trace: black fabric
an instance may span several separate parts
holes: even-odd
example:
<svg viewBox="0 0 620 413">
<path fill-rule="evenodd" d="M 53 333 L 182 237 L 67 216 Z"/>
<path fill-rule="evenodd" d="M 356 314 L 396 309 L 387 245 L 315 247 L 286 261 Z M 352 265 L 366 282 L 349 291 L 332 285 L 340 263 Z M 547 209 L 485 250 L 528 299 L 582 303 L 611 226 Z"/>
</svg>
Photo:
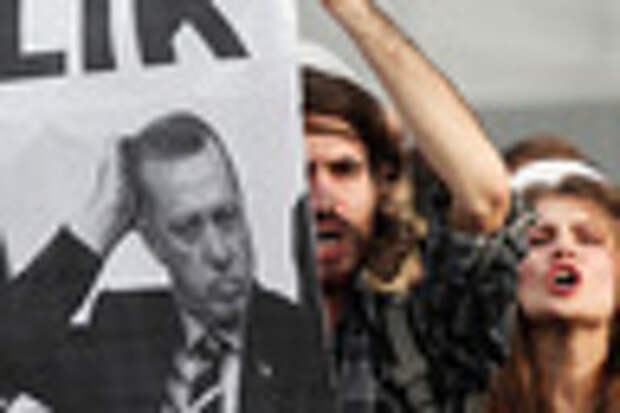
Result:
<svg viewBox="0 0 620 413">
<path fill-rule="evenodd" d="M 372 293 L 360 283 L 353 292 L 346 312 L 335 336 L 335 351 L 340 382 L 339 387 L 340 402 L 344 410 L 353 405 L 357 409 L 379 413 L 406 413 L 461 412 L 469 396 L 485 389 L 493 371 L 506 357 L 508 350 L 508 320 L 515 301 L 515 286 L 518 262 L 525 254 L 527 245 L 525 231 L 534 219 L 533 213 L 516 196 L 505 225 L 496 233 L 489 236 L 474 236 L 453 230 L 445 220 L 449 199 L 444 196 L 435 196 L 433 208 L 429 208 L 429 234 L 422 252 L 424 280 L 410 292 L 399 295 Z M 362 372 L 354 381 L 347 374 L 353 367 Z M 364 393 L 355 389 L 373 389 Z M 362 379 L 366 386 L 357 385 Z M 370 364 L 370 369 L 361 367 Z"/>
<path fill-rule="evenodd" d="M 535 214 L 519 197 L 513 196 L 512 207 L 505 224 L 499 231 L 488 236 L 474 236 L 449 229 L 445 221 L 445 214 L 435 214 L 432 219 L 424 255 L 424 268 L 429 269 L 426 279 L 414 292 L 411 313 L 419 344 L 432 366 L 431 377 L 437 393 L 445 400 L 455 400 L 472 393 L 485 390 L 492 373 L 505 359 L 509 350 L 508 335 L 509 330 L 508 321 L 515 304 L 516 285 L 519 261 L 526 255 L 528 246 L 526 230 L 535 221 Z"/>
<path fill-rule="evenodd" d="M 60 233 L 11 288 L 0 305 L 3 325 L 16 330 L 0 340 L 3 373 L 10 372 L 14 383 L 21 390 L 26 390 L 54 408 L 56 412 L 95 412 L 134 413 L 159 411 L 164 398 L 164 385 L 171 368 L 173 353 L 182 339 L 182 331 L 173 299 L 168 291 L 154 291 L 106 293 L 99 297 L 90 324 L 82 328 L 69 328 L 69 318 L 94 283 L 101 261 L 66 230 Z M 320 345 L 309 316 L 298 307 L 256 285 L 250 301 L 246 326 L 241 378 L 241 413 L 330 412 L 332 408 L 327 387 L 326 370 L 319 351 Z M 35 321 L 38 329 L 33 331 L 27 323 Z"/>
<path fill-rule="evenodd" d="M 0 388 L 11 388 L 14 393 L 20 390 L 28 390 L 36 394 L 52 379 L 53 361 L 52 355 L 64 353 L 67 342 L 72 341 L 78 342 L 82 339 L 80 329 L 68 329 L 68 320 L 88 292 L 101 263 L 100 259 L 70 234 L 68 230 L 62 229 L 54 238 L 43 252 L 37 256 L 24 272 L 0 290 Z"/>
</svg>

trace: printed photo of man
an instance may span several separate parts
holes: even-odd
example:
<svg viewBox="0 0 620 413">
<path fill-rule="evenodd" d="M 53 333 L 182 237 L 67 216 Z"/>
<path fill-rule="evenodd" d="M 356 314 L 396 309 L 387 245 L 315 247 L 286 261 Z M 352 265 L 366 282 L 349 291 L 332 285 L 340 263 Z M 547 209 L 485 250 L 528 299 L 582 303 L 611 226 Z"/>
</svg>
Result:
<svg viewBox="0 0 620 413">
<path fill-rule="evenodd" d="M 326 372 L 311 316 L 279 295 L 264 289 L 256 280 L 254 261 L 255 252 L 236 168 L 222 140 L 211 124 L 189 112 L 175 112 L 155 119 L 133 136 L 121 139 L 102 166 L 96 188 L 82 212 L 64 228 L 11 287 L 5 300 L 11 311 L 4 312 L 4 323 L 12 333 L 0 345 L 17 383 L 59 411 L 154 412 L 296 412 L 329 410 Z M 88 291 L 104 261 L 118 243 L 133 229 L 139 233 L 149 250 L 166 269 L 172 284 L 171 291 L 104 292 L 98 299 L 89 325 L 78 329 L 69 327 L 67 317 Z M 10 356 L 26 341 L 30 350 L 17 359 Z M 33 373 L 44 361 L 48 367 L 42 375 Z M 34 306 L 32 301 L 44 295 L 45 303 Z"/>
</svg>

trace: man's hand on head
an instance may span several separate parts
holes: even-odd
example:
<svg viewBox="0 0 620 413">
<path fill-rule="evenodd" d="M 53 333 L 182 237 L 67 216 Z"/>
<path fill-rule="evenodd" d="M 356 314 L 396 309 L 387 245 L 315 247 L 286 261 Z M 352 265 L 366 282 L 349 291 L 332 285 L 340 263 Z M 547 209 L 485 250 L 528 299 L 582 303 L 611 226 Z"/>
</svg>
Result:
<svg viewBox="0 0 620 413">
<path fill-rule="evenodd" d="M 133 226 L 136 212 L 136 196 L 128 178 L 128 163 L 124 148 L 124 144 L 127 138 L 121 138 L 109 143 L 106 148 L 103 158 L 99 163 L 94 186 L 87 200 L 75 217 L 70 221 L 69 226 L 74 234 L 100 256 L 105 257 L 120 241 Z"/>
</svg>

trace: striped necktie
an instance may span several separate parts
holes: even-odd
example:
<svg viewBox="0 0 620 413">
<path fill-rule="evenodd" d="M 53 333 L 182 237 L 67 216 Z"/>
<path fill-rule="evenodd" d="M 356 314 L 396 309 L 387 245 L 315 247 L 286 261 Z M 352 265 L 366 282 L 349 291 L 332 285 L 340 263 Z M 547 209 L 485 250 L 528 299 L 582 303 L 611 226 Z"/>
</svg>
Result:
<svg viewBox="0 0 620 413">
<path fill-rule="evenodd" d="M 203 338 L 195 344 L 189 352 L 197 357 L 201 362 L 201 369 L 193 379 L 190 384 L 190 392 L 189 397 L 190 405 L 197 408 L 195 411 L 202 413 L 220 413 L 223 402 L 223 390 L 221 384 L 221 374 L 222 366 L 225 356 L 225 350 L 221 343 L 214 344 Z"/>
<path fill-rule="evenodd" d="M 206 337 L 196 343 L 190 348 L 185 348 L 175 356 L 173 369 L 171 378 L 167 381 L 166 398 L 162 411 L 164 413 L 221 413 L 224 401 L 224 391 L 221 381 L 221 375 L 222 365 L 226 355 L 225 347 L 220 345 L 214 346 Z"/>
</svg>

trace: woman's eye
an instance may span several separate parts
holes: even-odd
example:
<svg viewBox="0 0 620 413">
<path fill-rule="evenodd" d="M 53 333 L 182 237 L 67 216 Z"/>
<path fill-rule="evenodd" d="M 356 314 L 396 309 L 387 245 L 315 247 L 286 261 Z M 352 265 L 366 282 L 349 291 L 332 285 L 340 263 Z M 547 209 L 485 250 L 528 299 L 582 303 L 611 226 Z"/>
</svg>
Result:
<svg viewBox="0 0 620 413">
<path fill-rule="evenodd" d="M 530 236 L 529 240 L 529 244 L 533 246 L 539 246 L 543 245 L 548 242 L 548 238 L 544 236 Z"/>
<path fill-rule="evenodd" d="M 532 246 L 539 246 L 543 245 L 547 243 L 551 240 L 552 236 L 549 230 L 541 229 L 533 229 L 529 234 L 529 244 Z"/>
<path fill-rule="evenodd" d="M 585 225 L 583 226 L 579 226 L 575 228 L 575 232 L 577 240 L 582 244 L 587 245 L 599 245 L 603 244 L 607 241 L 606 232 L 601 228 L 590 225 Z"/>
<path fill-rule="evenodd" d="M 579 239 L 583 244 L 590 245 L 599 245 L 604 243 L 604 237 L 598 234 L 594 233 L 584 233 L 580 235 Z"/>
</svg>

